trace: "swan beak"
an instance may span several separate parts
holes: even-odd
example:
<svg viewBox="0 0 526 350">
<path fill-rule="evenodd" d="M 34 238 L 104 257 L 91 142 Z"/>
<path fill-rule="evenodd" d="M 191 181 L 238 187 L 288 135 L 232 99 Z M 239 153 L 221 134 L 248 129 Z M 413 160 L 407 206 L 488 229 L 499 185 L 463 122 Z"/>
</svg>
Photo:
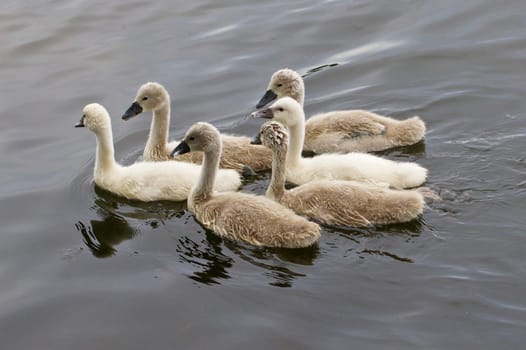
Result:
<svg viewBox="0 0 526 350">
<path fill-rule="evenodd" d="M 268 108 L 261 110 L 251 113 L 251 117 L 256 118 L 273 119 L 274 116 L 271 108 Z"/>
<path fill-rule="evenodd" d="M 254 145 L 262 145 L 261 138 L 260 139 L 260 134 L 257 135 L 252 139 L 250 143 Z"/>
<path fill-rule="evenodd" d="M 123 121 L 124 120 L 127 120 L 143 112 L 143 108 L 140 106 L 138 102 L 133 102 L 129 108 L 127 110 L 122 116 Z"/>
<path fill-rule="evenodd" d="M 76 128 L 81 127 L 85 127 L 84 122 L 84 117 L 82 117 L 80 121 L 73 126 Z"/>
<path fill-rule="evenodd" d="M 171 157 L 175 157 L 179 155 L 187 153 L 191 151 L 188 145 L 185 141 L 181 141 L 171 153 Z"/>
<path fill-rule="evenodd" d="M 256 106 L 258 109 L 263 107 L 269 103 L 273 101 L 277 98 L 277 94 L 273 92 L 273 91 L 269 89 L 265 93 Z"/>
</svg>

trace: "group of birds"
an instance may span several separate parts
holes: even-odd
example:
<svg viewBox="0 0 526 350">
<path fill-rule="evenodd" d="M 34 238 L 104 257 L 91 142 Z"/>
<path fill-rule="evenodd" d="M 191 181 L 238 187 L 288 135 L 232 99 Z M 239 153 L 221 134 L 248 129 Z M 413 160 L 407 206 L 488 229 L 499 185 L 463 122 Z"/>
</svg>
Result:
<svg viewBox="0 0 526 350">
<path fill-rule="evenodd" d="M 258 137 L 254 139 L 244 136 L 221 134 L 215 126 L 205 122 L 199 122 L 190 127 L 181 141 L 168 142 L 170 122 L 170 95 L 160 83 L 150 82 L 140 86 L 134 101 L 122 116 L 125 121 L 147 111 L 153 114 L 149 136 L 143 152 L 143 160 L 128 166 L 121 165 L 115 160 L 110 115 L 102 105 L 95 103 L 84 106 L 81 120 L 74 127 L 85 127 L 95 133 L 97 142 L 93 181 L 101 188 L 127 198 L 142 201 L 168 200 L 179 201 L 187 200 L 188 208 L 202 225 L 223 237 L 261 246 L 295 248 L 310 246 L 320 238 L 320 224 L 329 226 L 360 227 L 410 221 L 418 217 L 423 211 L 425 197 L 434 197 L 434 193 L 425 187 L 419 187 L 426 181 L 427 170 L 416 163 L 408 162 L 397 162 L 363 152 L 377 151 L 416 143 L 424 138 L 426 129 L 423 121 L 418 116 L 401 121 L 362 110 L 335 111 L 316 115 L 306 120 L 303 108 L 305 89 L 301 75 L 290 69 L 280 69 L 272 75 L 266 92 L 257 105 L 251 117 L 269 119 L 261 127 Z M 238 192 L 243 174 L 263 171 L 272 170 L 270 183 L 265 196 Z M 314 157 L 302 157 L 303 150 L 315 153 Z M 297 187 L 286 189 L 286 182 Z"/>
</svg>

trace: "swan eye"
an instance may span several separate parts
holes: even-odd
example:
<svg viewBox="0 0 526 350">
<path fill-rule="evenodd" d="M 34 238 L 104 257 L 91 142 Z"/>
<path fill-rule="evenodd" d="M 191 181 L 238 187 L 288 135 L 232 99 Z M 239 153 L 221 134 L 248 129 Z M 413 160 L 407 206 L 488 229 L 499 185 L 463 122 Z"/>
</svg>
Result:
<svg viewBox="0 0 526 350">
<path fill-rule="evenodd" d="M 190 136 L 189 141 L 194 141 L 195 139 L 195 137 L 191 137 Z"/>
<path fill-rule="evenodd" d="M 145 95 L 142 99 L 142 101 L 144 101 L 148 100 L 148 97 L 146 96 Z"/>
<path fill-rule="evenodd" d="M 284 85 L 280 83 L 281 84 L 277 84 L 277 87 L 282 87 Z"/>
<path fill-rule="evenodd" d="M 281 112 L 285 111 L 284 110 L 284 109 L 280 107 L 280 108 L 277 109 Z"/>
</svg>

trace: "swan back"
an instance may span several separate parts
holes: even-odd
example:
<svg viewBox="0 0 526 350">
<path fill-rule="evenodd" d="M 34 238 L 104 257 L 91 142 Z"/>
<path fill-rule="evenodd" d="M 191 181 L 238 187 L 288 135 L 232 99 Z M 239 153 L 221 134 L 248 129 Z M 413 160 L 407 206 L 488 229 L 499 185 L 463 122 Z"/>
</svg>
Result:
<svg viewBox="0 0 526 350">
<path fill-rule="evenodd" d="M 412 221 L 422 214 L 424 206 L 424 196 L 417 190 L 396 190 L 369 184 L 351 181 L 331 180 L 316 180 L 287 191 L 280 202 L 290 208 L 298 214 L 311 218 L 328 225 L 358 226 L 367 226 L 371 224 L 387 224 Z"/>
</svg>

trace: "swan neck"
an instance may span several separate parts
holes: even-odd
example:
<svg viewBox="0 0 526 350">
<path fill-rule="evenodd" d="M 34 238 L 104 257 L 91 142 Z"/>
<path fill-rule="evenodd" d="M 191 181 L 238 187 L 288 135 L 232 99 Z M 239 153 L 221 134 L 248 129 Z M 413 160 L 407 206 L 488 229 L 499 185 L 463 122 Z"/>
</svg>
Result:
<svg viewBox="0 0 526 350">
<path fill-rule="evenodd" d="M 168 137 L 170 121 L 170 105 L 169 100 L 159 108 L 153 111 L 153 115 L 151 124 L 149 137 L 145 149 L 145 153 L 151 150 L 160 150 L 165 151 L 165 148 L 168 141 Z"/>
<path fill-rule="evenodd" d="M 107 127 L 109 128 L 104 128 L 96 133 L 97 145 L 96 150 L 95 169 L 95 173 L 98 174 L 103 173 L 109 171 L 113 168 L 115 164 L 114 151 L 113 139 L 111 127 Z"/>
<path fill-rule="evenodd" d="M 303 112 L 300 119 L 295 125 L 288 128 L 290 136 L 289 141 L 289 150 L 287 154 L 286 162 L 288 166 L 294 166 L 298 164 L 301 160 L 304 140 L 305 134 L 304 117 Z"/>
<path fill-rule="evenodd" d="M 280 203 L 285 192 L 286 169 L 285 166 L 288 144 L 283 144 L 282 146 L 273 148 L 272 169 L 271 178 L 269 186 L 266 192 L 266 196 Z"/>
<path fill-rule="evenodd" d="M 207 199 L 212 195 L 217 172 L 218 172 L 219 165 L 221 153 L 221 142 L 218 142 L 217 146 L 211 150 L 204 152 L 203 163 L 199 180 L 194 191 L 194 196 L 193 194 L 194 201 L 202 201 Z"/>
</svg>

